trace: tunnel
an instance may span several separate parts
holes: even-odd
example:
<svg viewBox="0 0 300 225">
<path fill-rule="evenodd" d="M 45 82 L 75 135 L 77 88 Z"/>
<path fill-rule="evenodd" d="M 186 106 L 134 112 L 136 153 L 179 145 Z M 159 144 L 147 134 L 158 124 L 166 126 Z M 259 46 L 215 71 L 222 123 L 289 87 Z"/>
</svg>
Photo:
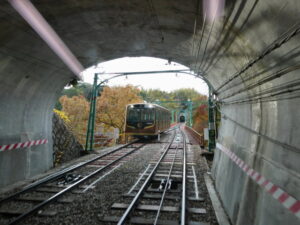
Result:
<svg viewBox="0 0 300 225">
<path fill-rule="evenodd" d="M 183 123 L 184 121 L 185 123 L 185 116 L 181 115 L 179 119 L 179 122 Z"/>
<path fill-rule="evenodd" d="M 225 209 L 234 225 L 299 224 L 299 205 L 294 204 L 300 197 L 300 166 L 299 162 L 300 144 L 299 70 L 300 66 L 300 25 L 299 20 L 300 0 L 241 0 L 213 1 L 153 0 L 111 1 L 97 0 L 66 1 L 56 4 L 49 0 L 39 1 L 33 0 L 32 3 L 55 31 L 78 60 L 86 68 L 115 58 L 145 56 L 163 58 L 186 66 L 206 80 L 210 87 L 215 103 L 215 109 L 221 113 L 221 120 L 216 147 L 212 173 L 216 187 Z M 77 78 L 43 40 L 11 5 L 9 1 L 3 1 L 0 10 L 1 24 L 0 47 L 0 146 L 36 140 L 45 140 L 46 143 L 18 150 L 9 149 L 0 152 L 0 187 L 6 186 L 49 170 L 53 165 L 52 132 L 52 117 L 54 105 L 62 89 Z M 248 165 L 251 170 L 246 173 L 231 158 L 233 152 L 234 157 Z M 269 182 L 257 183 L 262 175 Z M 291 202 L 287 202 L 283 192 L 291 196 Z"/>
</svg>

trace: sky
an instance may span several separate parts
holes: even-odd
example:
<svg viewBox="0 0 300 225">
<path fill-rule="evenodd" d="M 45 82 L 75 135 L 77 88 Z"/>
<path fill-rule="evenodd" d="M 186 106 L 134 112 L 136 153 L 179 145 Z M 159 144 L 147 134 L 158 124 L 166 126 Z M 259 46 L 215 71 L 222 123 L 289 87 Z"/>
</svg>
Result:
<svg viewBox="0 0 300 225">
<path fill-rule="evenodd" d="M 180 74 L 170 73 L 172 74 L 160 73 L 162 74 L 130 75 L 126 77 L 124 76 L 110 80 L 106 85 L 113 86 L 124 86 L 128 84 L 134 85 L 144 89 L 158 89 L 169 92 L 175 90 L 182 88 L 193 88 L 200 93 L 207 95 L 208 93 L 208 88 L 205 82 L 202 80 L 186 74 Z M 120 72 L 150 71 L 167 70 L 175 70 L 188 69 L 188 68 L 180 64 L 174 62 L 168 63 L 168 61 L 163 59 L 148 57 L 126 57 L 108 61 L 107 61 L 91 67 L 85 70 L 82 75 L 83 75 L 84 82 L 93 83 L 94 73 L 100 73 L 98 77 L 99 82 L 112 76 L 113 75 L 105 75 L 105 73 Z"/>
</svg>

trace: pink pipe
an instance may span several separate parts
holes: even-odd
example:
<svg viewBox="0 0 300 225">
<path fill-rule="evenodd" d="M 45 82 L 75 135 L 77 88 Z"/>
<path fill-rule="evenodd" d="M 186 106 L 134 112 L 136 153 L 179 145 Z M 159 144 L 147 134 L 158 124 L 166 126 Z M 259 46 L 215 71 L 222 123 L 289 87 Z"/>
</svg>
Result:
<svg viewBox="0 0 300 225">
<path fill-rule="evenodd" d="M 215 19 L 219 19 L 217 18 L 223 15 L 225 4 L 225 0 L 204 0 L 203 5 L 204 10 L 209 20 L 212 21 Z"/>
<path fill-rule="evenodd" d="M 85 69 L 83 67 L 81 64 L 55 32 L 47 22 L 30 1 L 26 0 L 8 0 L 13 7 L 28 23 L 39 35 L 48 45 L 59 57 L 77 77 L 82 80 L 81 72 Z"/>
</svg>

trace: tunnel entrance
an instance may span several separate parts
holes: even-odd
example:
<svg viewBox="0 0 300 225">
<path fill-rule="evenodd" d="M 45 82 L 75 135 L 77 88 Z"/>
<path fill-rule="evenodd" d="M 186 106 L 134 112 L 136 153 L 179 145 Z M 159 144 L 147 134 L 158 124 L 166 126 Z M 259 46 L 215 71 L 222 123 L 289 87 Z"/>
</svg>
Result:
<svg viewBox="0 0 300 225">
<path fill-rule="evenodd" d="M 185 122 L 185 116 L 181 115 L 179 119 L 179 120 L 181 123 Z"/>
</svg>

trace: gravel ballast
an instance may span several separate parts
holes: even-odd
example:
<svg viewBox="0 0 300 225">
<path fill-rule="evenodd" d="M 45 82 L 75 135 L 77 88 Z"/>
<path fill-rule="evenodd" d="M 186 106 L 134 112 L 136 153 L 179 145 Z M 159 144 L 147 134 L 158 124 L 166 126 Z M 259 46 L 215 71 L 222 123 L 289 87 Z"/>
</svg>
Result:
<svg viewBox="0 0 300 225">
<path fill-rule="evenodd" d="M 154 156 L 160 155 L 164 147 L 171 138 L 172 134 L 170 133 L 163 136 L 160 143 L 152 143 L 145 146 L 133 155 L 129 161 L 123 163 L 116 169 L 97 183 L 94 188 L 89 189 L 87 192 L 79 194 L 77 192 L 84 189 L 76 189 L 77 194 L 71 193 L 66 194 L 63 198 L 68 200 L 70 203 L 60 203 L 56 202 L 45 207 L 39 213 L 55 212 L 56 216 L 33 216 L 28 218 L 21 222 L 23 225 L 40 224 L 45 224 L 68 225 L 72 224 L 89 225 L 110 224 L 102 221 L 105 216 L 113 214 L 112 213 L 111 207 L 114 203 L 126 200 L 123 195 L 127 193 L 136 182 L 141 174 L 147 167 L 149 163 Z M 205 208 L 208 213 L 198 216 L 197 217 L 198 221 L 207 222 L 212 225 L 218 225 L 214 212 L 205 184 L 203 174 L 207 172 L 207 168 L 200 154 L 200 149 L 196 146 L 190 145 L 191 150 L 194 151 L 195 170 L 198 180 L 198 186 L 200 194 L 205 200 L 199 204 L 197 202 L 197 207 Z M 129 203 L 131 198 L 126 198 Z M 97 178 L 104 174 L 102 173 Z M 120 216 L 123 211 L 120 211 Z"/>
</svg>

